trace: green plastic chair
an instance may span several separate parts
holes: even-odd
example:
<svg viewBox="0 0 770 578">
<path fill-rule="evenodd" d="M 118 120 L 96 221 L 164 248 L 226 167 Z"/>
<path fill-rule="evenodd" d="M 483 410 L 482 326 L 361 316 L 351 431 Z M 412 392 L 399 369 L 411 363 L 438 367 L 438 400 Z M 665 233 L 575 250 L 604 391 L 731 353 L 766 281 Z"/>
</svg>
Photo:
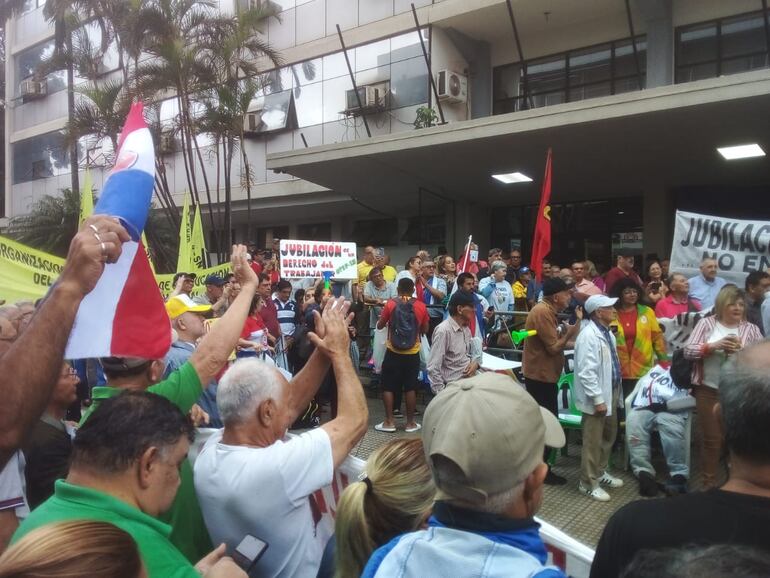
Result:
<svg viewBox="0 0 770 578">
<path fill-rule="evenodd" d="M 569 443 L 569 431 L 582 431 L 582 414 L 579 409 L 575 406 L 574 400 L 575 398 L 573 389 L 574 385 L 574 373 L 563 373 L 557 383 L 558 394 L 561 395 L 562 389 L 569 389 L 569 407 L 565 410 L 560 410 L 558 416 L 558 420 L 565 432 L 566 439 Z M 556 461 L 557 452 L 555 448 L 550 453 L 548 462 L 552 465 Z M 561 454 L 565 457 L 568 453 L 568 442 L 561 450 Z"/>
</svg>

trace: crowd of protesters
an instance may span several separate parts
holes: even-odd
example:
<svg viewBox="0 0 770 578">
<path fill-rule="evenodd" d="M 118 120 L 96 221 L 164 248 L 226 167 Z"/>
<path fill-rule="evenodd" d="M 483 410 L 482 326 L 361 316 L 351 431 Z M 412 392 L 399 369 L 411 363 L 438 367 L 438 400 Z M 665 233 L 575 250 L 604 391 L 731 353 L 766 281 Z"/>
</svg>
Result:
<svg viewBox="0 0 770 578">
<path fill-rule="evenodd" d="M 608 470 L 620 425 L 625 425 L 631 467 L 644 497 L 664 491 L 670 498 L 630 503 L 611 516 L 596 551 L 591 576 L 709 575 L 729 555 L 737 576 L 769 575 L 767 518 L 770 511 L 770 347 L 762 337 L 770 322 L 770 274 L 751 272 L 741 288 L 720 278 L 716 262 L 706 259 L 693 279 L 661 262 L 649 263 L 641 279 L 632 255 L 617 255 L 617 265 L 601 276 L 592 262 L 576 260 L 567 268 L 543 261 L 539 280 L 518 251 L 490 250 L 484 261 L 473 244 L 458 258 L 419 251 L 398 272 L 381 249 L 365 247 L 355 280 L 283 280 L 273 252 L 233 245 L 230 276 L 207 276 L 203 294 L 192 296 L 194 273 L 179 272 L 166 302 L 173 345 L 163 360 L 119 357 L 67 361 L 62 356 L 79 304 L 97 283 L 106 263 L 115 263 L 129 234 L 114 220 L 100 216 L 89 218 L 74 238 L 59 280 L 39 303 L 0 307 L 0 373 L 4 394 L 0 422 L 0 576 L 220 577 L 565 576 L 550 560 L 534 517 L 544 499 L 544 484 L 566 484 L 550 457 L 567 442 L 559 420 L 559 388 L 564 386 L 580 414 L 582 441 L 579 491 L 588 498 L 607 503 L 623 481 Z M 413 437 L 396 437 L 379 447 L 338 498 L 333 532 L 321 532 L 325 490 L 368 429 L 369 415 L 359 371 L 371 361 L 379 378 L 386 418 L 373 428 L 390 434 L 402 426 Z M 483 370 L 484 350 L 514 349 L 516 331 L 524 330 L 521 377 Z M 700 484 L 690 481 L 688 434 L 695 411 L 702 447 Z M 651 431 L 658 431 L 669 472 L 660 484 L 650 459 Z M 676 346 L 665 335 L 666 322 L 677 316 L 690 319 L 691 335 Z M 420 421 L 415 396 L 421 386 L 429 400 Z"/>
</svg>

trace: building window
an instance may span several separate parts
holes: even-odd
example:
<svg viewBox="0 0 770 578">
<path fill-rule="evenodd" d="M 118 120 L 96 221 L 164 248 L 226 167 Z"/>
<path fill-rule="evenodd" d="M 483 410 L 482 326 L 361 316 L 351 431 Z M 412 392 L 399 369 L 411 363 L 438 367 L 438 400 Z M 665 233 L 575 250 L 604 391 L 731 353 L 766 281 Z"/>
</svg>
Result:
<svg viewBox="0 0 770 578">
<path fill-rule="evenodd" d="M 582 100 L 637 90 L 644 86 L 646 67 L 646 37 L 636 37 L 636 58 L 630 38 L 579 49 L 527 61 L 523 67 L 519 62 L 494 68 L 494 114 L 499 114 Z M 637 58 L 639 63 L 639 74 L 636 65 Z"/>
<path fill-rule="evenodd" d="M 16 78 L 18 82 L 15 88 L 15 96 L 21 96 L 21 81 L 32 78 L 35 76 L 39 66 L 51 58 L 55 50 L 54 40 L 50 40 L 43 43 L 36 45 L 21 52 L 15 57 L 16 69 Z M 67 82 L 66 71 L 56 71 L 47 75 L 46 92 L 48 94 L 67 88 Z"/>
<path fill-rule="evenodd" d="M 70 173 L 70 163 L 68 151 L 64 145 L 62 134 L 58 132 L 51 132 L 16 142 L 12 145 L 13 159 L 13 180 L 14 184 Z"/>
<path fill-rule="evenodd" d="M 676 82 L 680 83 L 742 72 L 770 66 L 765 35 L 763 14 L 761 11 L 678 28 L 676 35 Z"/>
<path fill-rule="evenodd" d="M 323 223 L 299 224 L 297 230 L 297 238 L 302 240 L 325 241 L 331 241 L 331 223 Z"/>
<path fill-rule="evenodd" d="M 350 238 L 359 246 L 391 246 L 398 245 L 398 220 L 395 218 L 387 218 L 385 219 L 361 220 L 355 221 Z"/>
</svg>

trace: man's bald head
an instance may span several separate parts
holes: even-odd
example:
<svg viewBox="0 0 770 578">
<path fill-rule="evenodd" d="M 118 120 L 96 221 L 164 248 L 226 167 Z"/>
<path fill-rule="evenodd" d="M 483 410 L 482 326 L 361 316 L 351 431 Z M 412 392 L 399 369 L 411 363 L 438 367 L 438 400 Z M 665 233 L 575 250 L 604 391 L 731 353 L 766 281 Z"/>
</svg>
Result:
<svg viewBox="0 0 770 578">
<path fill-rule="evenodd" d="M 719 392 L 725 444 L 730 454 L 751 462 L 770 465 L 770 341 L 762 341 L 740 352 L 724 365 L 721 372 Z"/>
</svg>

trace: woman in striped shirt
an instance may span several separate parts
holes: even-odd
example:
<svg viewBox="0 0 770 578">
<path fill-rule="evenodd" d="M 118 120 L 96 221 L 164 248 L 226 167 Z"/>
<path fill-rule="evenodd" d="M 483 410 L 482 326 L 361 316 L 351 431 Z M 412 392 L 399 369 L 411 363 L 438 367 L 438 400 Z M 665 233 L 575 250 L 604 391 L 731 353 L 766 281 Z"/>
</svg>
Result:
<svg viewBox="0 0 770 578">
<path fill-rule="evenodd" d="M 716 486 L 716 478 L 722 447 L 722 439 L 719 424 L 714 412 L 714 407 L 718 401 L 719 376 L 722 364 L 733 354 L 750 344 L 762 340 L 762 336 L 757 326 L 747 321 L 744 292 L 734 285 L 728 284 L 721 289 L 716 298 L 715 305 L 715 315 L 701 319 L 693 331 L 684 350 L 685 357 L 694 361 L 691 381 L 694 386 L 698 419 L 702 432 L 702 455 L 703 489 L 709 489 Z"/>
</svg>

